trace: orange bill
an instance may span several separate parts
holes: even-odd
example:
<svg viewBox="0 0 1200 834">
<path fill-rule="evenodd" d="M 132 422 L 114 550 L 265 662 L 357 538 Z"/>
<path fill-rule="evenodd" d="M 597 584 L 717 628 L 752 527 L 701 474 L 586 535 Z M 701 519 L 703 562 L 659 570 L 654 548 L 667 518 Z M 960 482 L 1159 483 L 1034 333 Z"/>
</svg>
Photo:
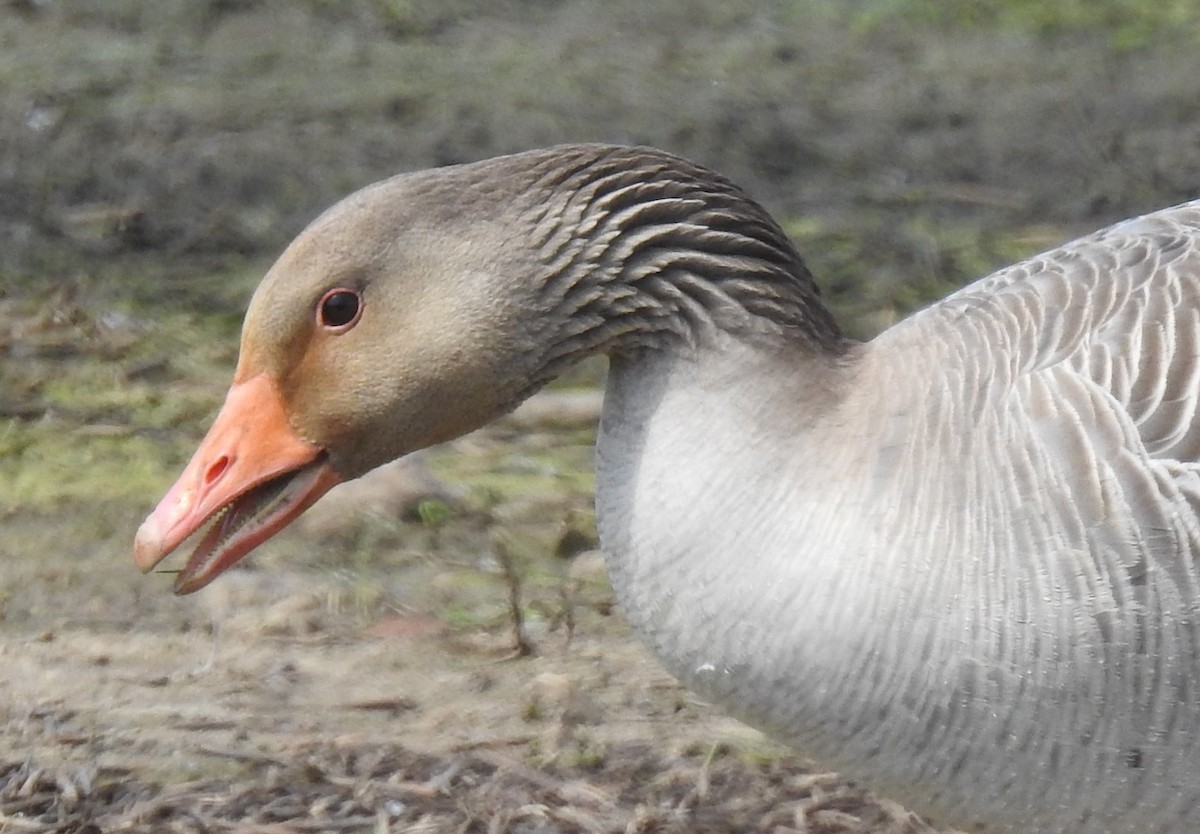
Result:
<svg viewBox="0 0 1200 834">
<path fill-rule="evenodd" d="M 186 539 L 208 526 L 175 583 L 175 593 L 186 594 L 201 588 L 292 521 L 342 479 L 330 466 L 321 448 L 300 438 L 291 428 L 277 384 L 263 373 L 232 385 L 221 411 L 184 472 L 136 533 L 133 560 L 144 573 L 153 569 Z"/>
</svg>

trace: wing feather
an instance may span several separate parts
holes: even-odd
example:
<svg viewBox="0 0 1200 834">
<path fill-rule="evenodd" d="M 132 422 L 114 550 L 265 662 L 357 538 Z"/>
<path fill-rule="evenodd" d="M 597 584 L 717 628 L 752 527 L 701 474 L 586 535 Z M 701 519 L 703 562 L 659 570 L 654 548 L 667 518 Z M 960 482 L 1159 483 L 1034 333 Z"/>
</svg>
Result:
<svg viewBox="0 0 1200 834">
<path fill-rule="evenodd" d="M 952 389 L 940 400 L 959 410 L 952 420 L 939 419 L 924 447 L 939 442 L 951 471 L 970 458 L 983 477 L 958 480 L 979 494 L 959 497 L 973 554 L 988 566 L 969 575 L 1007 583 L 1003 594 L 980 592 L 1006 614 L 998 619 L 1009 623 L 1023 604 L 1041 625 L 1014 657 L 1032 658 L 1030 672 L 1051 681 L 1066 668 L 1053 665 L 1065 651 L 1089 652 L 1108 661 L 1076 669 L 1112 679 L 1089 684 L 1095 693 L 1161 700 L 1140 715 L 1156 726 L 1176 721 L 1180 691 L 1200 687 L 1200 675 L 1178 664 L 1200 646 L 1200 205 L 1199 201 L 1118 225 L 999 272 L 963 290 L 915 318 L 910 336 L 942 347 L 930 373 Z M 944 496 L 938 508 L 954 506 L 954 496 Z M 1171 693 L 1158 699 L 1160 684 Z"/>
<path fill-rule="evenodd" d="M 1200 429 L 1197 419 L 1200 408 L 1200 200 L 1126 222 L 997 273 L 953 295 L 936 308 L 968 319 L 981 315 L 990 319 L 989 342 L 999 355 L 1008 355 L 1014 377 L 1053 370 L 1060 381 L 1071 375 L 1108 394 L 1110 407 L 1133 424 L 1146 456 L 1157 459 L 1188 461 L 1200 460 Z"/>
</svg>

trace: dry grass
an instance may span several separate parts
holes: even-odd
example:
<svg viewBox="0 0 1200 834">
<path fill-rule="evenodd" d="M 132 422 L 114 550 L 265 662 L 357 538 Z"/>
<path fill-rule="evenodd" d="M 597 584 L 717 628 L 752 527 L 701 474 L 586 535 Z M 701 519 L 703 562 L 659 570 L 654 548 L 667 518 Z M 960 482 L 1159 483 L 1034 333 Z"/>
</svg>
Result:
<svg viewBox="0 0 1200 834">
<path fill-rule="evenodd" d="M 397 745 L 330 743 L 298 746 L 286 758 L 212 749 L 206 755 L 237 760 L 246 767 L 238 780 L 202 780 L 165 787 L 145 784 L 127 770 L 86 768 L 49 772 L 27 764 L 0 765 L 0 824 L 6 831 L 51 834 L 106 832 L 237 832 L 369 832 L 373 834 L 549 832 L 568 834 L 722 834 L 732 831 L 768 831 L 774 834 L 916 834 L 932 830 L 892 804 L 878 802 L 831 774 L 812 773 L 785 759 L 755 767 L 718 751 L 667 758 L 641 744 L 607 751 L 605 768 L 585 770 L 557 765 L 535 769 L 506 752 L 488 749 L 461 750 L 439 757 L 418 754 Z"/>
</svg>

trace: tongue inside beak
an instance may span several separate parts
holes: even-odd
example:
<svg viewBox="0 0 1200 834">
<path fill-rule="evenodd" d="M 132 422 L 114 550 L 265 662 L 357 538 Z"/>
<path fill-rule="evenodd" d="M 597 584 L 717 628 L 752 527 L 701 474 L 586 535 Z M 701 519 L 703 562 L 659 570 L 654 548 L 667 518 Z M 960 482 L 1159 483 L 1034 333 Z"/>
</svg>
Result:
<svg viewBox="0 0 1200 834">
<path fill-rule="evenodd" d="M 277 384 L 264 374 L 234 384 L 216 420 L 179 479 L 137 531 L 133 559 L 142 572 L 149 572 L 188 538 L 207 527 L 175 583 L 175 592 L 185 594 L 198 590 L 291 522 L 340 480 L 321 448 L 300 438 L 290 426 Z"/>
</svg>

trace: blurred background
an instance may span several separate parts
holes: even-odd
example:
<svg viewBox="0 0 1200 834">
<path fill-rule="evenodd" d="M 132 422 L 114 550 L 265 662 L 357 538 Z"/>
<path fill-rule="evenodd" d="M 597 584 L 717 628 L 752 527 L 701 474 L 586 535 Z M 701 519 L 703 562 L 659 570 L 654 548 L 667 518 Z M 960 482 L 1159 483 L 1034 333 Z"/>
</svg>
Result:
<svg viewBox="0 0 1200 834">
<path fill-rule="evenodd" d="M 266 586 L 251 594 L 235 578 L 187 601 L 173 599 L 161 578 L 135 576 L 128 553 L 134 529 L 178 473 L 215 412 L 236 362 L 238 324 L 250 292 L 275 255 L 321 210 L 350 191 L 395 173 L 565 142 L 639 143 L 659 146 L 716 168 L 747 188 L 790 232 L 847 330 L 862 339 L 989 270 L 1113 221 L 1200 196 L 1200 3 L 1195 0 L 773 0 L 608 0 L 5 0 L 0 3 L 0 638 L 47 636 L 45 665 L 82 663 L 68 634 L 123 636 L 169 626 L 171 633 L 210 633 L 224 616 L 313 595 Z M 365 499 L 341 505 L 331 525 L 282 538 L 252 558 L 244 577 L 310 576 L 324 596 L 298 627 L 290 615 L 246 627 L 247 640 L 294 631 L 349 634 L 420 615 L 445 634 L 508 633 L 514 580 L 527 621 L 549 635 L 565 627 L 563 560 L 592 547 L 589 399 L 604 374 L 600 363 L 577 372 L 557 390 L 585 395 L 430 455 L 415 491 L 429 500 L 360 518 Z M 573 581 L 596 634 L 612 634 L 602 571 Z"/>
<path fill-rule="evenodd" d="M 747 187 L 791 232 L 847 331 L 864 339 L 932 299 L 999 266 L 1114 220 L 1191 198 L 1200 192 L 1200 2 L 1181 0 L 1150 4 L 1126 0 L 975 0 L 947 5 L 936 0 L 677 0 L 669 3 L 569 0 L 6 0 L 0 7 L 0 490 L 0 510 L 47 509 L 77 497 L 152 498 L 185 452 L 161 446 L 182 431 L 189 445 L 208 420 L 234 361 L 238 323 L 250 293 L 272 258 L 318 211 L 358 187 L 398 172 L 564 142 L 593 141 L 652 144 L 701 161 Z M 86 471 L 58 472 L 63 456 L 92 462 Z"/>
<path fill-rule="evenodd" d="M 1066 234 L 1196 195 L 1200 173 L 1199 4 L 1186 0 L 1149 4 L 1123 0 L 981 0 L 946 5 L 932 0 L 588 2 L 584 0 L 159 0 L 6 0 L 0 21 L 0 259 L 6 293 L 73 280 L 105 285 L 127 301 L 170 304 L 173 292 L 237 313 L 243 290 L 213 290 L 205 278 L 252 259 L 260 267 L 323 207 L 357 187 L 397 172 L 571 141 L 645 143 L 692 157 L 738 180 L 789 225 L 816 270 L 850 311 L 911 303 Z"/>
</svg>

